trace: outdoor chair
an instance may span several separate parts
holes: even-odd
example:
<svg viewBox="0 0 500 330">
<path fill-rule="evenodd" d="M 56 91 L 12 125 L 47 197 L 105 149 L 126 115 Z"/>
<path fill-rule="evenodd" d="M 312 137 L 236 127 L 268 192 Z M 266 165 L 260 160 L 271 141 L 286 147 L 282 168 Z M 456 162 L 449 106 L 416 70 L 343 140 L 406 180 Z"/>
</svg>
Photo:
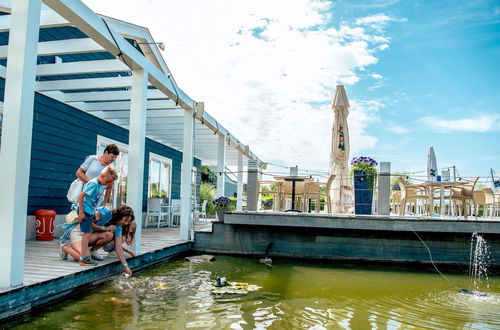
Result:
<svg viewBox="0 0 500 330">
<path fill-rule="evenodd" d="M 304 211 L 305 191 L 305 182 L 301 181 L 297 181 L 299 182 L 295 182 L 295 209 L 297 210 Z M 282 185 L 281 197 L 283 209 L 287 209 L 287 200 L 291 201 L 292 195 L 292 189 L 293 181 L 284 181 Z"/>
<path fill-rule="evenodd" d="M 175 199 L 174 201 L 173 199 L 170 208 L 170 215 L 169 213 L 170 218 L 170 222 L 171 226 L 175 227 L 179 226 L 180 222 L 181 212 L 181 200 L 179 199 Z"/>
<path fill-rule="evenodd" d="M 320 191 L 321 183 L 317 182 L 307 182 L 305 183 L 305 187 L 304 198 L 306 203 L 305 208 L 307 208 L 303 211 L 309 211 L 310 209 L 310 201 L 313 200 L 315 208 L 315 212 L 320 212 L 321 199 L 322 195 L 324 198 L 325 194 Z"/>
<path fill-rule="evenodd" d="M 195 216 L 199 216 L 201 218 L 202 222 L 208 223 L 208 219 L 206 213 L 207 204 L 207 200 L 203 200 L 200 211 L 199 209 L 198 211 L 198 207 L 195 207 L 193 219 L 195 219 Z"/>
<path fill-rule="evenodd" d="M 483 207 L 483 216 L 488 216 L 492 217 L 494 216 L 495 200 L 495 196 L 492 188 L 483 188 L 482 190 L 478 191 L 474 191 L 474 197 L 475 207 L 474 207 L 476 214 L 478 211 L 477 206 L 482 205 Z M 479 201 L 477 197 L 476 199 L 476 195 L 482 195 L 480 200 Z M 476 193 L 481 193 L 479 194 Z"/>
<path fill-rule="evenodd" d="M 468 216 L 467 206 L 469 206 L 469 210 L 475 204 L 474 199 L 474 189 L 479 177 L 473 177 L 475 178 L 465 179 L 465 185 L 462 187 L 455 187 L 451 189 L 451 193 L 449 197 L 450 201 L 457 201 L 459 204 L 459 216 L 463 215 L 466 221 Z M 477 213 L 476 218 L 477 220 Z"/>
<path fill-rule="evenodd" d="M 399 191 L 392 191 L 390 203 L 391 209 L 391 213 L 395 214 L 399 214 L 400 213 L 401 203 L 401 192 Z"/>
<path fill-rule="evenodd" d="M 406 212 L 406 205 L 413 203 L 415 206 L 415 212 L 419 214 L 419 206 L 417 202 L 420 200 L 424 202 L 423 206 L 425 214 L 429 215 L 430 210 L 427 206 L 428 197 L 424 190 L 419 188 L 407 187 L 402 177 L 397 177 L 397 182 L 401 189 L 401 199 L 399 213 L 400 216 L 404 216 Z"/>
<path fill-rule="evenodd" d="M 258 189 L 259 198 L 258 199 L 259 203 L 260 203 L 262 195 L 273 195 L 273 205 L 272 207 L 274 211 L 277 201 L 277 197 L 279 194 L 279 181 L 259 181 L 258 184 L 259 184 Z M 268 185 L 270 184 L 275 184 L 277 189 L 273 190 L 263 190 L 264 185 Z"/>
<path fill-rule="evenodd" d="M 149 222 L 153 222 L 154 217 L 157 219 L 157 227 L 160 228 L 161 219 L 164 218 L 166 225 L 169 226 L 170 224 L 169 213 L 166 207 L 162 203 L 162 198 L 148 198 L 147 203 L 147 209 L 146 218 L 144 224 L 144 228 L 147 228 Z"/>
</svg>

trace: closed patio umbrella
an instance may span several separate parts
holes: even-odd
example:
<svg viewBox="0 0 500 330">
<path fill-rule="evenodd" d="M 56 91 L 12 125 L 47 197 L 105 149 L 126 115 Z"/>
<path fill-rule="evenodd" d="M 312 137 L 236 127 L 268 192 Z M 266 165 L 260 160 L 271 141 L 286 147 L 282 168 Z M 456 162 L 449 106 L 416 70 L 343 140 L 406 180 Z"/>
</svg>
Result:
<svg viewBox="0 0 500 330">
<path fill-rule="evenodd" d="M 437 165 L 436 159 L 433 147 L 431 146 L 428 153 L 427 162 L 427 181 L 437 181 L 438 170 Z"/>
<path fill-rule="evenodd" d="M 329 172 L 329 176 L 335 176 L 332 184 L 328 192 L 331 203 L 331 210 L 335 213 L 341 213 L 348 212 L 352 205 L 352 181 L 349 172 L 348 162 L 349 156 L 349 137 L 347 120 L 349 104 L 343 84 L 337 86 L 332 106 L 334 113 L 334 119 L 332 131 L 331 162 L 331 166 Z"/>
</svg>

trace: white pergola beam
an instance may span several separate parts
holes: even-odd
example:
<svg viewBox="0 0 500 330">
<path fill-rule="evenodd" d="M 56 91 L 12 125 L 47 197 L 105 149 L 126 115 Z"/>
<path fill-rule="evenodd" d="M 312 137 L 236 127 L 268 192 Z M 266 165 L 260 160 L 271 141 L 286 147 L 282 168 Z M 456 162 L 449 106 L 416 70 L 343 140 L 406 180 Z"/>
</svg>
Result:
<svg viewBox="0 0 500 330">
<path fill-rule="evenodd" d="M 183 125 L 184 127 L 183 146 L 182 144 L 183 152 L 181 174 L 181 207 L 180 230 L 180 240 L 191 240 L 192 212 L 193 205 L 192 196 L 192 179 L 193 157 L 193 134 L 194 118 L 192 110 L 186 110 L 184 116 L 184 121 Z"/>
<path fill-rule="evenodd" d="M 128 173 L 127 204 L 132 207 L 136 215 L 136 220 L 137 226 L 134 247 L 136 254 L 140 254 L 142 221 L 143 191 L 144 165 L 145 145 L 145 140 L 147 89 L 147 72 L 138 69 L 133 71 L 132 80 L 132 91 L 131 114 L 130 119 L 131 125 L 129 133 L 129 150 Z"/>
<path fill-rule="evenodd" d="M 23 282 L 26 233 L 26 223 L 29 180 L 35 84 L 36 59 L 39 31 L 41 0 L 16 0 L 12 7 L 12 18 L 9 37 L 9 42 L 12 46 L 8 50 L 8 65 L 6 73 L 5 96 L 3 114 L 3 124 L 1 140 L 0 165 L 0 221 L 2 225 L 0 232 L 0 260 L 2 260 L 2 268 L 0 272 L 0 287 L 20 286 Z"/>
<path fill-rule="evenodd" d="M 131 101 L 118 101 L 114 102 L 98 102 L 86 103 L 84 109 L 87 111 L 113 111 L 126 110 L 130 109 L 131 105 Z M 163 100 L 151 100 L 147 101 L 147 109 L 161 109 L 166 110 L 170 109 L 173 110 L 178 109 L 174 101 L 167 99 Z"/>
<path fill-rule="evenodd" d="M 105 91 L 85 92 L 65 93 L 61 101 L 66 102 L 74 102 L 97 101 L 116 101 L 129 100 L 131 99 L 131 95 L 130 91 L 126 90 L 124 91 Z M 157 89 L 147 89 L 147 95 L 148 99 L 166 98 L 166 95 Z"/>
<path fill-rule="evenodd" d="M 237 197 L 236 210 L 238 211 L 242 211 L 243 205 L 243 182 L 244 178 L 243 167 L 243 153 L 239 151 L 237 153 Z"/>
<path fill-rule="evenodd" d="M 79 39 L 71 39 L 52 41 L 39 42 L 37 55 L 42 56 L 61 55 L 94 52 L 101 52 L 105 51 L 103 47 L 90 38 L 83 38 Z M 0 46 L 0 59 L 6 59 L 9 45 Z"/>
<path fill-rule="evenodd" d="M 148 109 L 147 116 L 149 118 L 168 118 L 175 117 L 182 118 L 184 110 L 175 108 L 170 110 L 159 109 Z M 130 111 L 126 110 L 118 110 L 116 111 L 89 111 L 94 115 L 106 120 L 109 119 L 125 119 L 130 117 Z M 178 128 L 181 129 L 183 128 Z"/>
<path fill-rule="evenodd" d="M 147 118 L 147 128 L 155 128 L 159 127 L 161 130 L 161 125 L 174 125 L 178 126 L 183 124 L 183 119 L 181 118 Z M 129 125 L 129 120 L 127 119 L 109 119 L 108 121 L 113 123 L 117 125 L 123 126 L 125 127 Z"/>
<path fill-rule="evenodd" d="M 83 79 L 53 80 L 55 81 L 38 81 L 36 87 L 36 91 L 52 91 L 56 90 L 60 91 L 67 90 L 79 90 L 86 89 L 107 88 L 111 88 L 130 87 L 132 81 L 131 76 L 122 77 L 91 78 Z"/>
<path fill-rule="evenodd" d="M 224 196 L 225 190 L 225 177 L 224 173 L 225 169 L 225 155 L 226 137 L 223 135 L 218 135 L 217 148 L 217 178 L 216 197 Z"/>
<path fill-rule="evenodd" d="M 133 68 L 141 68 L 148 73 L 148 78 L 150 83 L 163 92 L 170 98 L 176 100 L 185 109 L 192 110 L 194 101 L 190 98 L 179 88 L 174 86 L 172 80 L 148 60 L 132 45 L 119 34 L 107 26 L 101 17 L 95 13 L 82 2 L 78 0 L 44 0 L 44 3 L 88 36 L 97 42 L 100 46 L 116 56 L 120 55 L 129 66 Z"/>
<path fill-rule="evenodd" d="M 130 69 L 121 61 L 114 59 L 108 60 L 83 61 L 47 64 L 41 64 L 37 65 L 37 76 L 73 75 L 76 74 L 85 74 L 100 73 L 117 72 L 130 71 Z"/>
<path fill-rule="evenodd" d="M 42 10 L 40 17 L 40 28 L 45 28 L 65 26 L 70 25 L 66 20 L 56 13 L 50 10 Z M 11 22 L 11 15 L 2 15 L 0 18 L 0 32 L 8 32 L 10 28 Z"/>
</svg>

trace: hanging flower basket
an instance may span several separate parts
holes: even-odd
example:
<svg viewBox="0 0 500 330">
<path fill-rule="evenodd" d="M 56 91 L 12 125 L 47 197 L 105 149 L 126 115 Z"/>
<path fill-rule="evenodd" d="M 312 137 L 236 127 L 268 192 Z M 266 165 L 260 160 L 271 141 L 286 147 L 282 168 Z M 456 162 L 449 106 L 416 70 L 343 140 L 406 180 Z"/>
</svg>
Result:
<svg viewBox="0 0 500 330">
<path fill-rule="evenodd" d="M 354 176 L 355 205 L 355 214 L 372 214 L 373 189 L 377 173 L 376 170 L 377 162 L 369 157 L 356 157 L 351 162 L 352 168 L 351 170 Z"/>
</svg>

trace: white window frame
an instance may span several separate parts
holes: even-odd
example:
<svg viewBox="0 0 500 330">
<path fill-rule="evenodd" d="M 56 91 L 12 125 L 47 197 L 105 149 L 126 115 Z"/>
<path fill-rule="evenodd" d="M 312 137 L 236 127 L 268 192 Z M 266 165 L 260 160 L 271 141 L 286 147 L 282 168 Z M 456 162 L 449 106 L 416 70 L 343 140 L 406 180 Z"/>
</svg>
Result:
<svg viewBox="0 0 500 330">
<path fill-rule="evenodd" d="M 122 152 L 129 154 L 129 149 L 128 145 L 104 136 L 99 135 L 97 136 L 96 151 L 96 155 L 100 156 L 99 155 L 99 147 L 102 146 L 106 146 L 110 144 L 115 144 L 119 149 L 121 154 Z M 113 197 L 112 204 L 114 208 L 118 206 L 117 203 L 117 197 L 118 197 L 117 193 L 118 189 L 119 179 L 115 181 L 113 187 L 113 193 L 114 191 Z"/>
<path fill-rule="evenodd" d="M 172 198 L 172 170 L 173 164 L 172 159 L 152 152 L 149 152 L 148 174 L 148 180 L 147 184 L 148 190 L 147 189 L 148 199 L 151 193 L 151 183 L 150 185 L 152 167 L 151 165 L 152 161 L 155 161 L 168 164 L 169 168 L 169 180 L 167 184 L 167 187 L 169 195 L 169 201 L 171 204 Z M 161 181 L 161 176 L 160 179 Z"/>
</svg>

